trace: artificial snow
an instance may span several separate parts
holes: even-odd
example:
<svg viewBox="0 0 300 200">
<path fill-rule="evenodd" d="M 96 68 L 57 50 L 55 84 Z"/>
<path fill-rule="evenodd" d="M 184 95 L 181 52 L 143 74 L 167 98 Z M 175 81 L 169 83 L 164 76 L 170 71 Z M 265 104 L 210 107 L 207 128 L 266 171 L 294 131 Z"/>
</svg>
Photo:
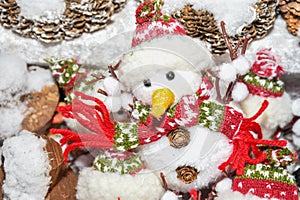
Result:
<svg viewBox="0 0 300 200">
<path fill-rule="evenodd" d="M 47 153 L 43 152 L 46 144 L 45 140 L 34 135 L 30 132 L 26 131 L 22 131 L 19 136 L 9 138 L 4 141 L 2 149 L 3 151 L 4 162 L 5 180 L 3 185 L 3 189 L 4 199 L 10 200 L 8 199 L 29 200 L 43 200 L 47 193 L 51 178 L 49 175 L 50 169 L 50 165 Z"/>
<path fill-rule="evenodd" d="M 14 33 L 10 30 L 0 26 L 0 54 L 6 52 L 18 55 L 28 63 L 47 63 L 43 60 L 52 56 L 57 57 L 67 57 L 78 58 L 78 60 L 86 65 L 91 65 L 99 67 L 105 67 L 122 54 L 131 48 L 131 40 L 136 26 L 135 21 L 135 10 L 137 6 L 137 1 L 133 0 L 128 0 L 124 8 L 119 13 L 115 13 L 112 17 L 113 23 L 109 24 L 105 29 L 92 33 L 85 33 L 79 38 L 69 41 L 63 41 L 57 44 L 51 44 L 47 45 L 36 40 L 22 37 Z M 29 6 L 32 6 L 31 1 L 21 0 Z M 58 0 L 51 1 L 51 5 L 56 4 Z M 56 11 L 59 13 L 62 7 L 61 7 Z M 59 7 L 60 4 L 54 5 Z M 39 1 L 40 5 L 41 1 Z"/>
<path fill-rule="evenodd" d="M 28 91 L 33 92 L 31 91 L 35 91 L 37 92 L 41 91 L 44 86 L 46 85 L 50 85 L 50 86 L 54 84 L 54 81 L 51 73 L 50 70 L 47 70 L 40 67 L 31 67 L 29 73 L 28 72 L 27 87 Z"/>
<path fill-rule="evenodd" d="M 245 25 L 250 24 L 254 20 L 256 15 L 255 11 L 251 6 L 256 3 L 256 0 L 242 0 L 244 1 L 236 0 L 220 0 L 216 1 L 206 0 L 198 1 L 200 0 L 170 0 L 168 1 L 164 1 L 164 5 L 162 9 L 164 13 L 170 13 L 173 11 L 182 9 L 186 4 L 191 4 L 195 10 L 206 10 L 214 14 L 214 18 L 217 22 L 218 26 L 222 20 L 226 23 L 226 29 L 229 35 L 233 35 L 239 31 Z"/>
<path fill-rule="evenodd" d="M 161 184 L 160 178 L 152 172 L 148 170 L 141 170 L 138 174 L 134 175 L 127 175 L 129 174 L 122 175 L 115 173 L 104 173 L 95 170 L 91 168 L 85 168 L 80 172 L 79 176 L 77 188 L 77 199 L 80 200 L 105 200 L 118 199 L 118 197 L 122 200 L 131 200 L 135 199 L 152 200 L 159 200 L 163 194 L 164 190 Z"/>
<path fill-rule="evenodd" d="M 17 135 L 21 129 L 21 124 L 23 120 L 24 116 L 22 113 L 22 112 L 26 110 L 26 106 L 23 104 L 19 104 L 14 107 L 10 108 L 1 108 L 0 111 L 0 121 L 3 123 L 0 123 L 0 136 L 2 139 L 5 138 L 15 135 Z"/>
<path fill-rule="evenodd" d="M 16 0 L 16 1 L 20 7 L 20 15 L 24 16 L 24 17 L 33 19 L 41 17 L 47 15 L 56 15 L 57 17 L 64 12 L 66 6 L 64 1 L 62 0 L 42 0 L 44 1 L 36 0 L 30 0 L 30 4 L 28 0 Z"/>
<path fill-rule="evenodd" d="M 54 83 L 52 76 L 49 70 L 43 69 L 39 67 L 31 67 L 29 72 L 27 69 L 27 66 L 24 60 L 14 55 L 9 54 L 0 55 L 0 119 L 2 123 L 0 125 L 0 138 L 5 138 L 10 136 L 17 135 L 21 128 L 21 124 L 25 116 L 26 106 L 25 102 L 23 102 L 22 98 L 27 95 L 33 92 L 40 92 L 43 86 L 49 85 L 53 85 Z"/>
<path fill-rule="evenodd" d="M 5 90 L 10 93 L 18 92 L 24 88 L 25 82 L 27 78 L 26 62 L 18 57 L 17 57 L 13 55 L 5 54 L 0 56 L 0 97 L 1 100 L 3 95 L 3 90 Z"/>
<path fill-rule="evenodd" d="M 267 36 L 261 39 L 252 41 L 248 47 L 246 53 L 246 57 L 250 60 L 255 60 L 256 52 L 262 49 L 267 48 L 271 48 L 275 54 L 279 56 L 280 64 L 287 72 L 292 73 L 299 73 L 300 71 L 299 65 L 300 61 L 299 38 L 295 36 L 288 32 L 286 23 L 282 17 L 278 16 L 275 21 L 273 28 Z"/>
<path fill-rule="evenodd" d="M 135 20 L 135 10 L 138 3 L 134 0 L 128 0 L 123 10 L 119 13 L 114 14 L 112 17 L 113 23 L 109 24 L 105 29 L 92 33 L 83 34 L 82 36 L 71 41 L 62 41 L 61 43 L 50 45 L 43 44 L 35 40 L 21 37 L 15 34 L 10 30 L 6 29 L 0 25 L 0 41 L 1 45 L 0 49 L 0 53 L 6 52 L 15 54 L 20 56 L 28 63 L 45 63 L 44 59 L 52 56 L 59 57 L 71 57 L 78 58 L 79 61 L 87 65 L 91 65 L 101 67 L 105 67 L 122 54 L 129 51 L 131 47 L 131 41 L 136 27 Z M 282 17 L 278 16 L 275 21 L 274 27 L 271 31 L 265 38 L 251 42 L 246 52 L 247 57 L 255 57 L 255 53 L 260 49 L 270 47 L 277 51 L 282 58 L 282 64 L 288 72 L 300 72 L 298 65 L 300 62 L 300 52 L 298 48 L 299 37 L 294 36 L 287 31 L 286 24 Z M 239 19 L 241 24 L 251 21 L 245 13 L 248 13 L 249 5 L 255 4 L 255 0 L 240 1 L 238 0 L 232 0 L 224 2 L 225 0 L 215 2 L 207 0 L 205 2 L 194 0 L 173 0 L 171 1 L 165 1 L 163 8 L 163 12 L 168 12 L 176 8 L 180 9 L 188 2 L 195 4 L 193 8 L 200 9 L 202 4 L 211 9 L 213 13 L 225 13 L 226 17 L 230 17 L 235 18 L 231 21 L 233 22 Z M 233 8 L 226 11 L 227 5 Z M 219 20 L 223 19 L 220 15 Z M 228 29 L 230 24 L 227 22 Z M 217 3 L 217 7 L 213 6 Z M 204 5 L 211 4 L 211 6 Z"/>
</svg>

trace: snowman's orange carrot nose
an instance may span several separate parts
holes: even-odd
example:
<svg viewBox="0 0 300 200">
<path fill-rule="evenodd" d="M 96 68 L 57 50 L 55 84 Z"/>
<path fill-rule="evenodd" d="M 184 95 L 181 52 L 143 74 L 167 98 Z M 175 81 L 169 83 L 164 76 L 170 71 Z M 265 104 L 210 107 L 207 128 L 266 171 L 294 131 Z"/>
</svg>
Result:
<svg viewBox="0 0 300 200">
<path fill-rule="evenodd" d="M 175 97 L 174 93 L 169 89 L 167 88 L 161 88 L 156 90 L 155 90 L 152 95 L 152 114 L 154 117 L 158 117 L 165 113 L 166 110 L 174 103 Z"/>
</svg>

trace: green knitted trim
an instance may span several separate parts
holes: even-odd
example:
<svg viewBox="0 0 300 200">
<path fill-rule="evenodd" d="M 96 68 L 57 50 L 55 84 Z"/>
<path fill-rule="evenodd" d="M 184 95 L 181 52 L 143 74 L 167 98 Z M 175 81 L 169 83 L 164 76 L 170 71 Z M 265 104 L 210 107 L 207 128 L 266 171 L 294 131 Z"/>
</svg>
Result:
<svg viewBox="0 0 300 200">
<path fill-rule="evenodd" d="M 168 107 L 167 114 L 170 118 L 174 118 L 176 110 L 176 108 L 178 104 L 177 102 L 176 104 L 172 106 L 169 108 Z"/>
<path fill-rule="evenodd" d="M 134 105 L 132 115 L 136 118 L 138 119 L 144 123 L 145 123 L 148 118 L 151 109 L 150 106 L 142 104 L 140 101 L 135 101 L 133 107 Z"/>
<path fill-rule="evenodd" d="M 275 149 L 269 148 L 271 149 L 267 149 L 265 152 L 267 155 L 266 159 L 269 165 L 270 164 L 272 166 L 276 166 L 276 167 L 280 166 L 285 168 L 286 167 L 295 163 L 295 156 L 292 151 L 291 151 L 287 148 L 279 149 Z M 277 152 L 275 154 L 276 157 L 274 158 L 273 152 Z"/>
<path fill-rule="evenodd" d="M 137 123 L 117 123 L 115 126 L 115 130 L 116 132 L 114 136 L 114 140 L 116 149 L 120 151 L 126 151 L 137 147 L 140 145 L 139 140 L 138 131 L 138 127 Z"/>
<path fill-rule="evenodd" d="M 50 70 L 51 70 L 53 74 L 59 74 L 59 77 L 57 77 L 57 81 L 60 87 L 63 87 L 70 82 L 71 79 L 76 76 L 76 75 L 80 69 L 81 66 L 78 65 L 75 59 L 72 58 L 68 59 L 52 58 L 48 58 L 50 59 L 45 59 L 46 62 L 50 64 Z"/>
<path fill-rule="evenodd" d="M 143 164 L 142 160 L 139 156 L 135 155 L 133 155 L 130 157 L 125 159 L 121 159 L 108 157 L 104 155 L 100 155 L 96 157 L 94 161 L 93 166 L 95 169 L 100 171 L 104 173 L 113 173 L 126 174 L 130 174 L 135 172 L 142 168 Z"/>
<path fill-rule="evenodd" d="M 203 126 L 213 131 L 218 131 L 220 128 L 222 124 L 224 115 L 225 107 L 224 105 L 218 104 L 214 102 L 208 101 L 203 101 L 200 107 L 199 125 Z"/>
<path fill-rule="evenodd" d="M 237 178 L 248 178 L 266 180 L 271 180 L 280 182 L 288 184 L 296 185 L 296 181 L 294 176 L 290 174 L 284 169 L 280 167 L 273 167 L 263 164 L 258 164 L 254 165 L 246 164 L 245 168 L 244 169 L 244 174 L 241 176 L 237 176 Z"/>
<path fill-rule="evenodd" d="M 249 72 L 243 76 L 243 81 L 252 85 L 253 85 L 264 88 L 265 89 L 276 93 L 280 92 L 280 93 L 284 92 L 284 82 L 280 80 L 275 78 L 271 79 L 260 77 L 254 73 L 253 72 Z"/>
</svg>

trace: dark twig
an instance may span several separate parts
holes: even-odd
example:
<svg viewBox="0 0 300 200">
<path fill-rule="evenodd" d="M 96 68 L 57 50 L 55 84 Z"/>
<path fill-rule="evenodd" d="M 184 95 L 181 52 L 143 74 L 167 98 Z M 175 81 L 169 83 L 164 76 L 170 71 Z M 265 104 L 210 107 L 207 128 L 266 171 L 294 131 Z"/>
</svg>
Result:
<svg viewBox="0 0 300 200">
<path fill-rule="evenodd" d="M 223 38 L 228 49 L 230 54 L 231 60 L 233 60 L 237 58 L 238 57 L 236 49 L 233 49 L 233 48 L 229 40 L 226 30 L 225 26 L 225 22 L 223 21 L 221 21 L 220 26 L 221 26 L 222 34 Z"/>
<path fill-rule="evenodd" d="M 117 70 L 119 67 L 122 61 L 120 60 L 114 67 L 113 65 L 113 70 Z"/>
<path fill-rule="evenodd" d="M 109 67 L 108 65 L 109 72 L 111 73 L 112 77 L 118 80 L 119 80 L 115 72 L 114 67 L 110 65 Z"/>
<path fill-rule="evenodd" d="M 160 172 L 160 176 L 162 180 L 163 187 L 165 190 L 166 192 L 168 190 L 168 186 L 165 176 L 162 172 Z"/>
<path fill-rule="evenodd" d="M 97 91 L 99 93 L 105 96 L 108 96 L 107 92 L 99 88 Z"/>
<path fill-rule="evenodd" d="M 225 26 L 225 22 L 221 20 L 221 24 L 220 24 L 222 32 L 222 35 L 225 41 L 225 43 L 229 51 L 231 60 L 233 61 L 234 60 L 238 57 L 238 53 L 237 53 L 240 46 L 242 43 L 242 48 L 241 55 L 244 55 L 246 51 L 248 43 L 250 39 L 248 36 L 243 39 L 239 39 L 238 43 L 237 44 L 233 49 L 233 47 L 230 42 L 228 38 L 228 37 Z M 232 92 L 237 82 L 241 77 L 241 75 L 239 74 L 237 74 L 236 79 L 230 83 L 228 87 L 224 97 L 223 98 L 223 102 L 228 103 L 231 101 L 232 101 Z"/>
<path fill-rule="evenodd" d="M 115 66 L 109 65 L 108 67 L 110 74 L 111 72 L 112 77 L 113 77 L 118 80 L 119 80 L 115 72 L 115 69 L 116 71 L 119 67 L 121 63 L 121 59 Z"/>
<path fill-rule="evenodd" d="M 94 79 L 90 81 L 86 82 L 86 85 L 89 85 L 94 83 L 105 78 L 105 76 L 103 75 L 98 76 L 97 74 L 91 74 L 91 76 L 95 78 L 96 79 Z"/>
<path fill-rule="evenodd" d="M 242 48 L 241 55 L 245 55 L 246 51 L 250 38 L 249 36 L 246 36 L 244 40 L 244 42 Z"/>
</svg>

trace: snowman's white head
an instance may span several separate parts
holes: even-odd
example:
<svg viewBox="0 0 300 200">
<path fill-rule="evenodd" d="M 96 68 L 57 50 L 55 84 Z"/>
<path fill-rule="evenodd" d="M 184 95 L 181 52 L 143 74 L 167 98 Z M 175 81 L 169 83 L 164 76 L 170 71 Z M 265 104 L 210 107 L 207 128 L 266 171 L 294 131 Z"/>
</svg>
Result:
<svg viewBox="0 0 300 200">
<path fill-rule="evenodd" d="M 182 97 L 184 94 L 192 94 L 197 91 L 201 83 L 202 78 L 201 71 L 206 68 L 212 66 L 213 62 L 210 54 L 205 47 L 186 36 L 178 35 L 168 35 L 161 37 L 155 38 L 149 41 L 144 42 L 130 52 L 124 55 L 118 72 L 118 76 L 121 82 L 125 85 L 127 89 L 131 91 L 135 97 L 145 103 L 153 106 L 157 103 L 161 105 L 164 104 L 165 109 Z M 155 99 L 155 95 L 159 97 L 159 99 Z"/>
</svg>

